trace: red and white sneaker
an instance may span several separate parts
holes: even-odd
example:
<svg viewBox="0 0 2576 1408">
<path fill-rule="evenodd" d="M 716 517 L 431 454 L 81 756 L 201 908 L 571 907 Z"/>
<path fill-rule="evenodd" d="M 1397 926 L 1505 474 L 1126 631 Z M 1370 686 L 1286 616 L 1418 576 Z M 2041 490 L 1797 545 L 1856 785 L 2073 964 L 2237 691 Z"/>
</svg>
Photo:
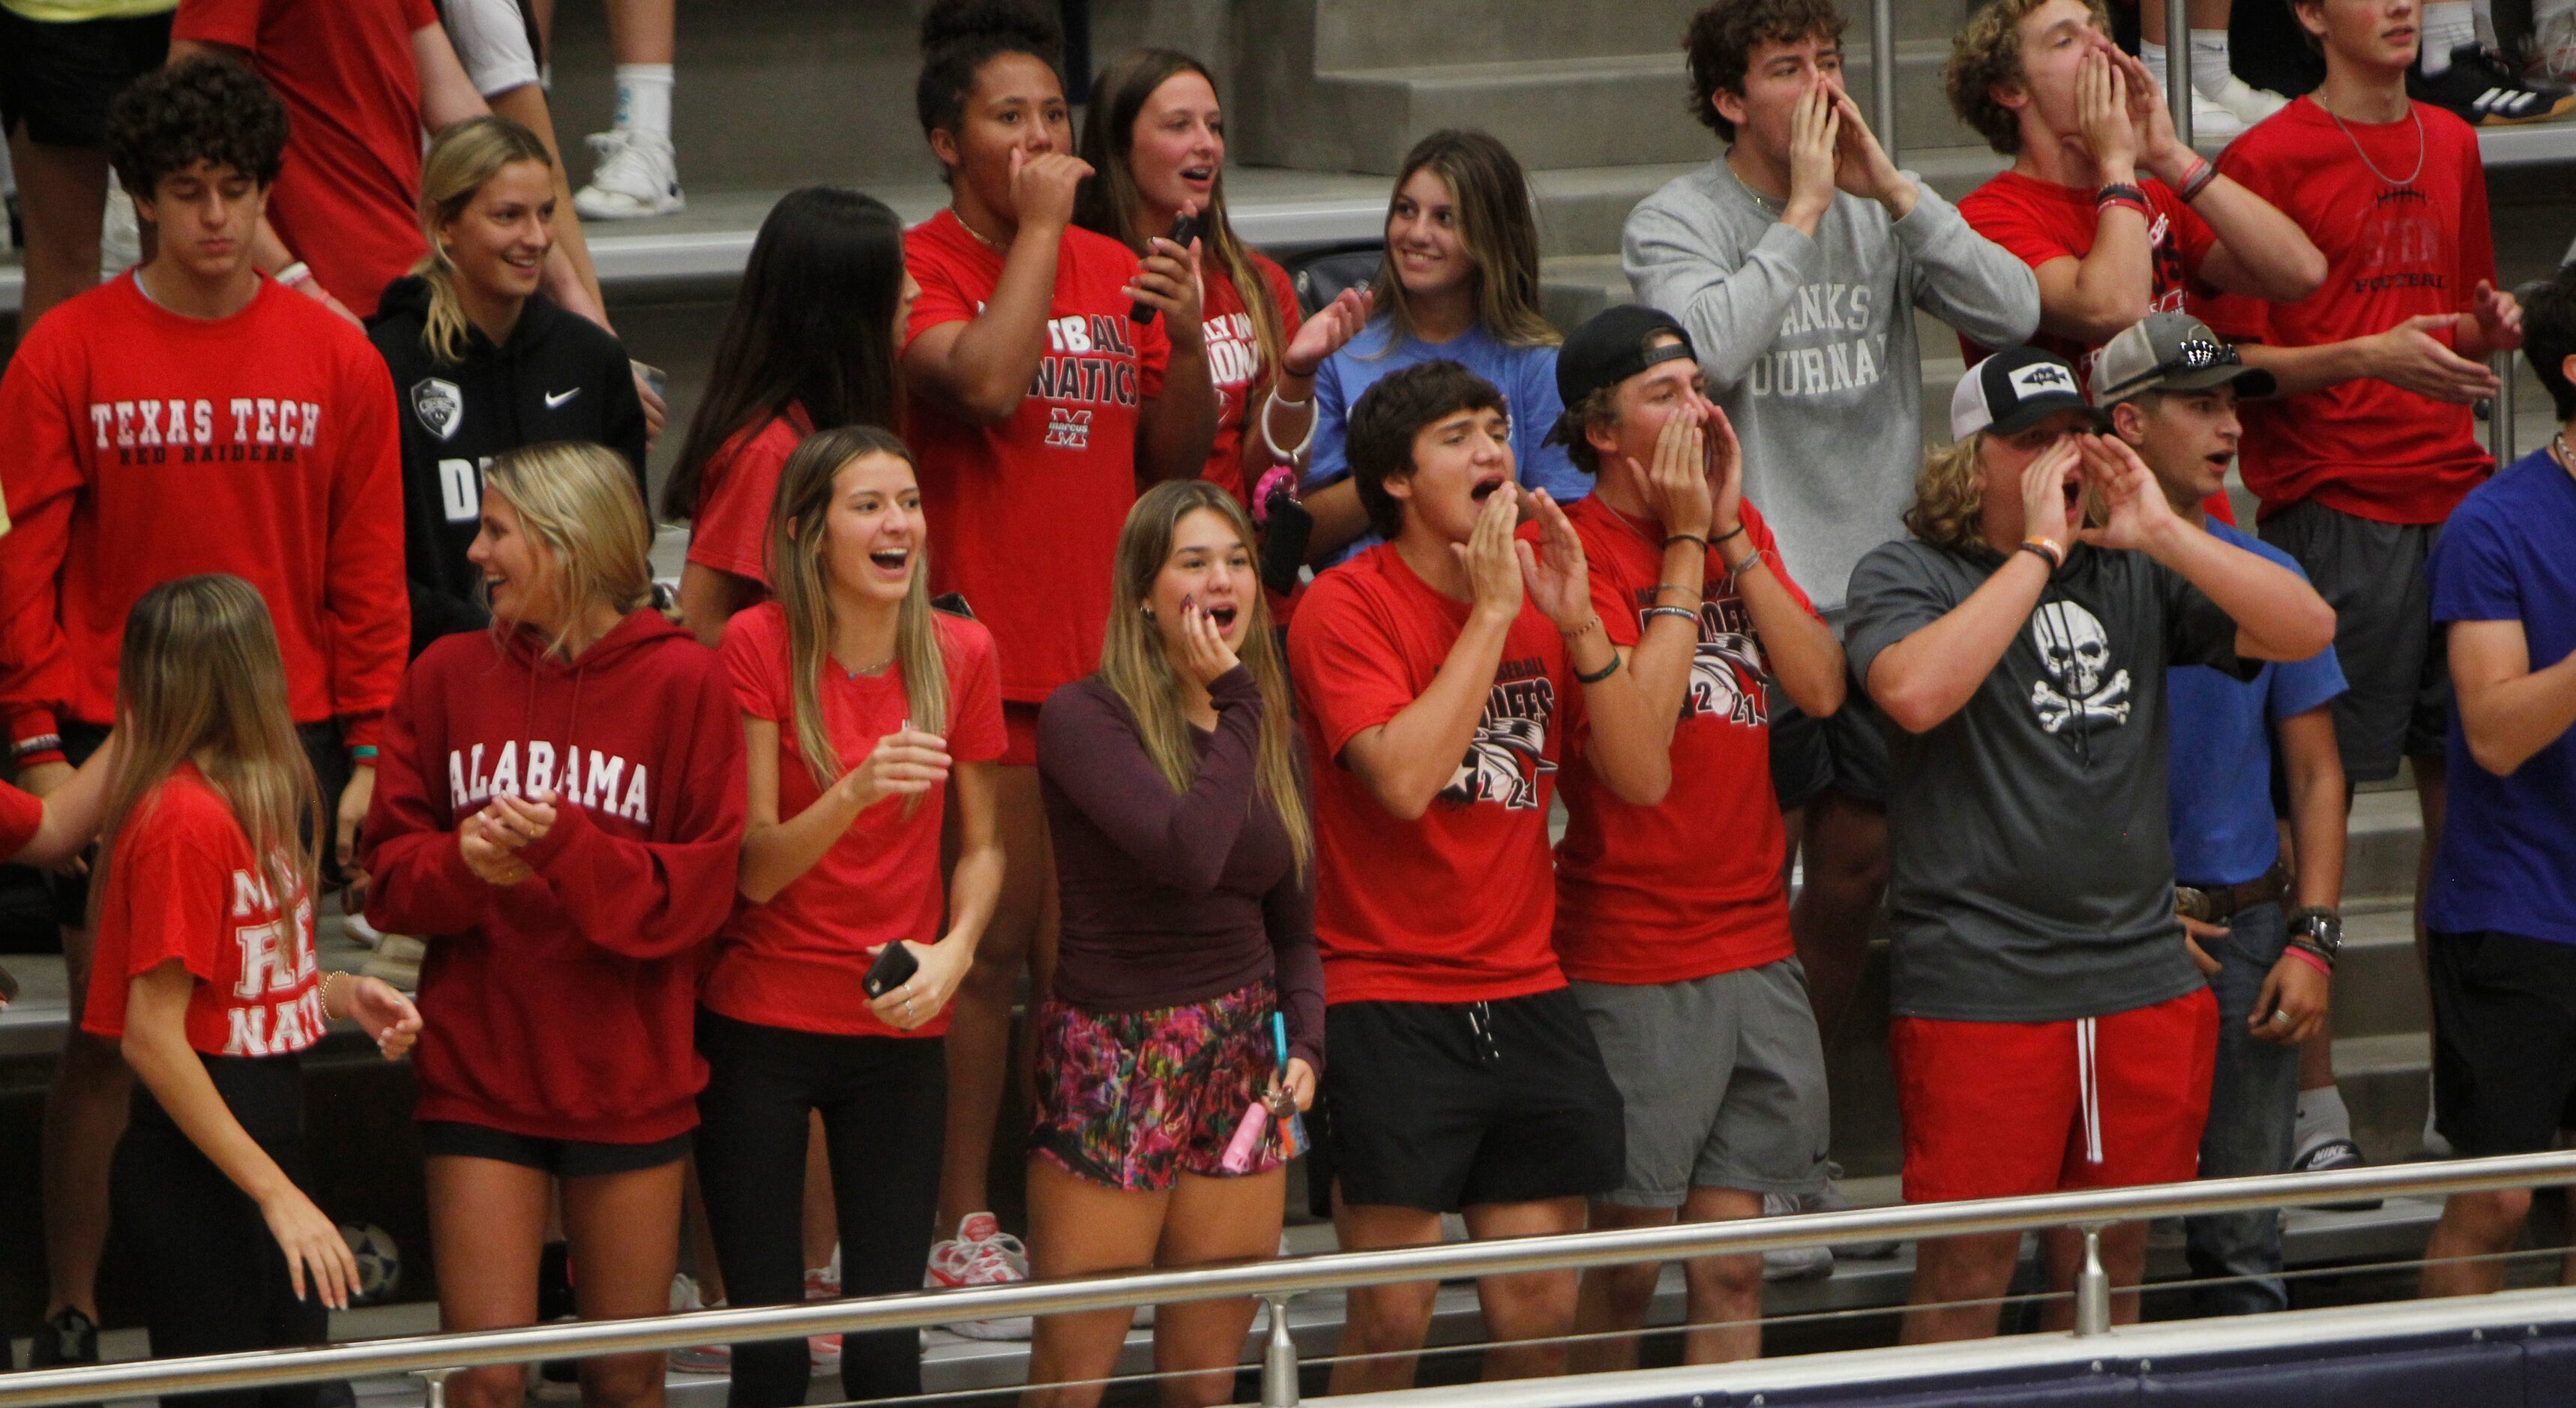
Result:
<svg viewBox="0 0 2576 1408">
<path fill-rule="evenodd" d="M 825 1267 L 807 1269 L 804 1283 L 805 1299 L 809 1301 L 837 1300 L 841 1297 L 840 1254 L 837 1244 L 831 1262 Z M 818 1374 L 837 1371 L 843 1355 L 843 1335 L 836 1333 L 809 1336 L 809 1356 L 813 1372 Z"/>
<path fill-rule="evenodd" d="M 1025 1245 L 1017 1238 L 1002 1231 L 990 1212 L 977 1212 L 962 1219 L 955 1238 L 933 1244 L 923 1284 L 926 1289 L 948 1289 L 1016 1283 L 1030 1279 Z M 982 1340 L 1026 1340 L 1032 1336 L 1032 1320 L 1025 1316 L 948 1323 L 944 1328 L 965 1337 Z"/>
<path fill-rule="evenodd" d="M 679 1372 L 697 1374 L 726 1374 L 730 1372 L 730 1345 L 705 1345 L 669 1350 L 667 1361 L 670 1369 Z M 695 1280 L 684 1272 L 674 1276 L 669 1296 L 669 1309 L 674 1313 L 722 1307 L 720 1300 L 715 1307 L 706 1306 Z"/>
</svg>

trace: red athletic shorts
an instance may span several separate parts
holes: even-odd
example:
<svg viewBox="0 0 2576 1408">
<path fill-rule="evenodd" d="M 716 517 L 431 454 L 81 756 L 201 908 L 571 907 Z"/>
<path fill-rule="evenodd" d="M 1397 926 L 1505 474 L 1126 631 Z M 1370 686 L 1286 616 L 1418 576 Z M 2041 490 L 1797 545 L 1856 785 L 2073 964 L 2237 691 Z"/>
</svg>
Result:
<svg viewBox="0 0 2576 1408">
<path fill-rule="evenodd" d="M 1040 704 L 1005 700 L 1003 706 L 1003 716 L 1006 733 L 1006 750 L 997 762 L 1005 766 L 1034 766 L 1039 758 L 1037 746 Z"/>
<path fill-rule="evenodd" d="M 1897 1081 L 1904 1150 L 1903 1195 L 1909 1203 L 2011 1196 L 2066 1189 L 2192 1180 L 2212 1089 L 2218 1018 L 2214 996 L 2205 988 L 2159 1004 L 2095 1018 L 2037 1023 L 1980 1022 L 1901 1017 L 1891 1022 L 1890 1053 Z"/>
</svg>

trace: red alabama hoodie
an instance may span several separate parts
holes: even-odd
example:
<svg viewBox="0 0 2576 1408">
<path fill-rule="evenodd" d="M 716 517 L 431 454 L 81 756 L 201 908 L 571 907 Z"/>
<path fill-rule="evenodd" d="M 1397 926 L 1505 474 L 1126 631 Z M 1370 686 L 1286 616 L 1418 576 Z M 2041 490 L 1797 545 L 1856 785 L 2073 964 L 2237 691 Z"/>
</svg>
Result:
<svg viewBox="0 0 2576 1408">
<path fill-rule="evenodd" d="M 428 937 L 418 998 L 425 1026 L 413 1058 L 421 1091 L 417 1119 L 479 1124 L 532 1137 L 620 1143 L 657 1142 L 693 1129 L 705 1068 L 692 1043 L 696 990 L 712 941 L 732 910 L 745 817 L 744 741 L 731 686 L 717 656 L 650 608 L 636 611 L 572 662 L 547 656 L 537 632 L 471 632 L 439 639 L 414 662 L 388 716 L 361 864 L 374 881 L 366 915 L 379 929 Z M 551 830 L 521 853 L 537 874 L 513 887 L 491 886 L 464 866 L 455 829 L 497 793 L 523 794 L 541 786 L 560 794 Z"/>
</svg>

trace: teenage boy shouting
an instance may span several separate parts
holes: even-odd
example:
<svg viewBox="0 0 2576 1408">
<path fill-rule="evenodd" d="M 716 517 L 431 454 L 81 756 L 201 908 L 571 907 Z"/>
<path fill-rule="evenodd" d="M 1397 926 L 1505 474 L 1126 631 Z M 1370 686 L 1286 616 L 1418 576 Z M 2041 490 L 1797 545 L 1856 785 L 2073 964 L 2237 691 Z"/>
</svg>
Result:
<svg viewBox="0 0 2576 1408">
<path fill-rule="evenodd" d="M 1892 164 L 1842 87 L 1844 19 L 1828 0 L 1717 0 L 1694 17 L 1685 39 L 1694 115 L 1727 144 L 1721 156 L 1647 197 L 1628 218 L 1622 260 L 1639 300 L 1673 315 L 1690 335 L 1711 388 L 1743 447 L 1745 494 L 1769 508 L 1785 568 L 1808 586 L 1828 621 L 1840 621 L 1849 572 L 1864 552 L 1897 533 L 1922 448 L 1920 361 L 1914 309 L 1926 310 L 1980 343 L 2013 346 L 2033 333 L 2040 308 L 2032 275 L 2007 252 L 1977 235 L 1938 194 Z M 1862 708 L 1822 716 L 1791 708 L 1772 721 L 1773 777 L 1781 807 L 1802 822 L 1806 880 L 1791 919 L 1819 1021 L 1830 1040 L 1858 986 L 1884 875 L 1885 742 Z"/>
<path fill-rule="evenodd" d="M 2170 831 L 2180 913 L 2194 962 L 2208 979 L 2219 1009 L 2217 1060 L 2199 1161 L 2201 1177 L 2228 1177 L 2287 1172 L 2291 1165 L 2304 1044 L 2325 1026 L 2329 977 L 2341 947 L 2339 906 L 2346 841 L 2346 797 L 2329 705 L 2346 686 L 2332 649 L 2304 661 L 2262 664 L 2250 678 L 2204 666 L 2173 667 L 2165 678 L 2172 730 L 2194 741 L 2170 758 Z M 2157 313 L 2116 336 L 2100 354 L 2092 393 L 2119 435 L 2147 465 L 2176 515 L 2225 543 L 2297 571 L 2287 554 L 2205 514 L 2203 504 L 2221 490 L 2240 437 L 2236 398 L 2267 393 L 2272 382 L 2185 313 Z M 2187 1218 L 2185 1250 L 2196 1277 L 2223 1278 L 2194 1292 L 2205 1315 L 2287 1309 L 2278 1216 L 2263 1210 Z M 2272 800 L 2276 738 L 2295 865 L 2285 864 Z"/>
<path fill-rule="evenodd" d="M 1597 487 L 1565 512 L 1584 548 L 1593 605 L 1669 742 L 1671 789 L 1656 806 L 1624 803 L 1593 773 L 1587 737 L 1575 734 L 1562 774 L 1570 824 L 1558 852 L 1555 948 L 1623 1099 L 1627 1169 L 1620 1186 L 1591 1205 L 1594 1229 L 1751 1217 L 1824 1187 L 1829 1118 L 1823 1051 L 1789 926 L 1782 825 L 1770 781 L 1768 683 L 1816 718 L 1832 715 L 1845 695 L 1843 652 L 1781 561 L 1769 524 L 1741 492 L 1742 459 L 1722 413 L 1704 398 L 1691 340 L 1669 314 L 1630 304 L 1603 311 L 1561 346 L 1556 379 L 1566 410 L 1553 433 Z M 1764 1257 L 1745 1254 L 1686 1262 L 1688 1363 L 1758 1356 Z M 1644 1263 L 1585 1273 L 1578 1331 L 1634 1330 L 1643 1323 L 1660 1267 Z M 1634 1339 L 1587 1343 L 1575 1357 L 1584 1369 L 1635 1367 Z"/>
<path fill-rule="evenodd" d="M 156 583 L 197 573 L 236 573 L 258 588 L 275 622 L 297 728 L 338 823 L 337 854 L 344 865 L 372 790 L 375 734 L 403 667 L 408 636 L 400 469 L 393 389 L 384 364 L 356 326 L 261 275 L 251 262 L 253 235 L 281 161 L 287 121 L 277 97 L 244 67 L 207 57 L 139 77 L 110 109 L 110 157 L 145 226 L 158 236 L 150 263 L 59 305 L 28 333 L 0 380 L 0 476 L 14 529 L 0 555 L 0 701 L 23 786 L 44 794 L 102 742 L 114 718 L 121 629 L 130 605 Z M 124 1120 L 127 1072 L 115 1042 L 71 1032 L 46 1111 L 43 1153 L 51 1298 L 45 1334 L 56 1359 L 95 1357 L 94 1275 L 106 1229 L 108 1165 Z M 74 1006 L 87 986 L 86 883 L 57 887 Z"/>
<path fill-rule="evenodd" d="M 1625 668 L 1590 597 L 1585 550 L 1560 508 L 1536 492 L 1537 546 L 1514 540 L 1519 506 L 1506 405 L 1495 387 L 1453 362 L 1428 361 L 1376 382 L 1351 413 L 1348 449 L 1358 494 L 1383 542 L 1315 579 L 1289 632 L 1289 659 L 1314 767 L 1318 935 L 1327 983 L 1327 1131 L 1337 1235 L 1347 1250 L 1438 1243 L 1443 1212 L 1460 1212 L 1477 1238 L 1568 1232 L 1583 1227 L 1586 1198 L 1618 1187 L 1623 1165 L 1620 1099 L 1549 944 L 1556 897 L 1546 823 L 1564 738 L 1588 725 L 1586 761 L 1614 797 L 1651 807 L 1667 792 L 1670 716 L 1654 717 L 1636 671 Z M 1486 1278 L 1480 1285 L 1489 1379 L 1562 1372 L 1578 1277 L 1568 1271 Z M 1408 1387 L 1437 1289 L 1429 1282 L 1352 1291 L 1343 1351 L 1393 1356 L 1335 1364 L 1334 1394 Z"/>
<path fill-rule="evenodd" d="M 2192 1178 L 2212 1079 L 2217 1011 L 2176 924 L 2167 826 L 2165 676 L 2170 665 L 2206 664 L 2245 673 L 2247 659 L 2305 659 L 2330 644 L 2332 613 L 2293 571 L 2217 540 L 2176 516 L 2149 471 L 2076 393 L 2071 365 L 2024 347 L 1973 367 L 1952 400 L 1953 447 L 1929 455 L 1905 538 L 1872 551 L 1853 576 L 1852 671 L 1901 732 L 1891 741 L 1889 926 L 1894 954 L 1890 1051 L 1897 1078 L 1908 1201 L 1945 1201 Z M 2015 1265 L 2019 1236 L 2007 1233 L 1923 1241 L 1904 1333 L 1909 1343 L 1990 1335 Z M 2135 1287 L 2143 1276 L 2144 1224 L 2106 1230 L 2102 1255 L 2116 1286 Z M 2081 1247 L 2071 1232 L 2046 1239 L 2052 1284 L 2071 1286 Z M 2102 527 L 2085 527 L 2088 493 L 2107 509 Z M 2136 1295 L 2121 1295 L 2114 1314 L 2134 1320 Z"/>
<path fill-rule="evenodd" d="M 2448 667 L 2457 695 L 2450 745 L 2460 765 L 2425 908 L 2434 1027 L 2434 1074 L 2439 1130 L 2458 1153 L 2475 1157 L 2553 1149 L 2576 1091 L 2576 735 L 2576 564 L 2567 549 L 2576 536 L 2576 267 L 2570 265 L 2528 306 L 2525 349 L 2563 424 L 2553 439 L 2471 492 L 2452 517 L 2432 560 L 2432 611 L 2449 635 Z M 2441 1296 L 2502 1289 L 2503 1261 L 2447 1262 L 2442 1258 L 2497 1255 L 2513 1248 L 2531 1203 L 2529 1190 L 2452 1195 L 2427 1247 L 2422 1293 Z"/>
</svg>

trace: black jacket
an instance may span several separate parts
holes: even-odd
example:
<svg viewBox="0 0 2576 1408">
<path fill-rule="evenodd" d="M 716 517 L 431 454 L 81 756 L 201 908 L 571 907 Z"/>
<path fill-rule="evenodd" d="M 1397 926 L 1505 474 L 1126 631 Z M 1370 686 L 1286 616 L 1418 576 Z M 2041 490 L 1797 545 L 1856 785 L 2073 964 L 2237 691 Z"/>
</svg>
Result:
<svg viewBox="0 0 2576 1408">
<path fill-rule="evenodd" d="M 496 455 L 525 445 L 564 440 L 597 442 L 621 453 L 633 468 L 639 497 L 645 493 L 646 422 L 626 352 L 614 334 L 533 294 L 505 343 L 496 348 L 481 331 L 468 327 L 464 360 L 451 364 L 434 358 L 423 338 L 430 299 L 425 281 L 408 276 L 387 287 L 368 335 L 391 369 L 399 403 L 405 498 L 406 558 L 412 613 L 412 656 L 439 637 L 486 624 L 479 574 L 465 555 L 478 530 L 482 468 Z"/>
</svg>

